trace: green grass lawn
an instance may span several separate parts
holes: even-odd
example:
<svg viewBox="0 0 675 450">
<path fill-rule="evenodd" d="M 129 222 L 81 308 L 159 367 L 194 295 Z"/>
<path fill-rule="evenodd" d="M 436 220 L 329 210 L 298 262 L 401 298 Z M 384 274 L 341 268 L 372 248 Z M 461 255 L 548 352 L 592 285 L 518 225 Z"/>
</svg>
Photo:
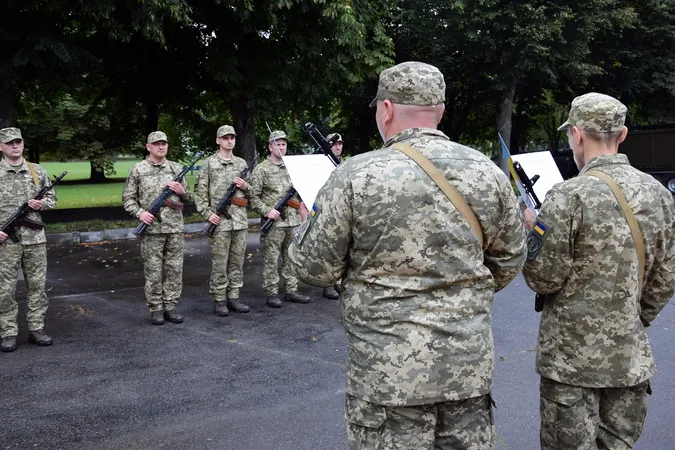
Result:
<svg viewBox="0 0 675 450">
<path fill-rule="evenodd" d="M 90 166 L 89 162 L 76 161 L 72 162 L 45 162 L 40 164 L 51 176 L 58 175 L 65 170 L 69 172 L 56 189 L 58 200 L 57 209 L 115 206 L 121 206 L 121 199 L 126 177 L 131 167 L 140 160 L 120 160 L 115 163 L 116 174 L 110 178 L 109 182 L 100 184 L 90 184 L 83 182 L 90 177 Z M 186 177 L 192 192 L 198 171 Z"/>
</svg>

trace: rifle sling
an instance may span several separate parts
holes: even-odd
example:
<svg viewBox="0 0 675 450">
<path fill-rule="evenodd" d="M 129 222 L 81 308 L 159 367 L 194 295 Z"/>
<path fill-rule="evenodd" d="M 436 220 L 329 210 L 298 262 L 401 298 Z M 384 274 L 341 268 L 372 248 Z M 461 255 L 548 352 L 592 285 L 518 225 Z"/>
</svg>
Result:
<svg viewBox="0 0 675 450">
<path fill-rule="evenodd" d="M 609 186 L 617 200 L 622 210 L 631 232 L 637 254 L 639 266 L 639 288 L 638 290 L 641 294 L 644 279 L 646 260 L 646 254 L 643 236 L 633 213 L 625 197 L 620 188 L 611 177 L 604 173 L 596 170 L 585 172 L 585 174 L 599 178 Z"/>
<path fill-rule="evenodd" d="M 403 153 L 415 161 L 437 185 L 457 210 L 463 217 L 470 227 L 476 237 L 482 248 L 484 247 L 484 240 L 481 226 L 475 214 L 466 201 L 456 189 L 451 185 L 440 171 L 420 152 L 407 144 L 401 143 L 396 143 L 391 147 Z"/>
</svg>

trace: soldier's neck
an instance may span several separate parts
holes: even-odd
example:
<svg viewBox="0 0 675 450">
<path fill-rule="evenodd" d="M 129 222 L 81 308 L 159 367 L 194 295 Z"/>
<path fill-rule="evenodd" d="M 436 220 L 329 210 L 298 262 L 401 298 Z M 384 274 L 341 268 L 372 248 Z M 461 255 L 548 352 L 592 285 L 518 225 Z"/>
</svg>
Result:
<svg viewBox="0 0 675 450">
<path fill-rule="evenodd" d="M 232 159 L 233 154 L 233 150 L 222 149 L 222 147 L 219 151 L 218 155 L 223 159 L 225 160 L 229 160 Z"/>
<path fill-rule="evenodd" d="M 4 154 L 4 158 L 10 166 L 17 166 L 23 164 L 24 160 L 23 156 L 22 155 L 17 158 L 11 158 Z"/>
<path fill-rule="evenodd" d="M 164 163 L 166 160 L 166 158 L 165 157 L 158 160 L 159 159 L 155 159 L 151 154 L 149 157 L 148 155 L 148 160 L 152 163 L 156 165 L 160 165 Z"/>
</svg>

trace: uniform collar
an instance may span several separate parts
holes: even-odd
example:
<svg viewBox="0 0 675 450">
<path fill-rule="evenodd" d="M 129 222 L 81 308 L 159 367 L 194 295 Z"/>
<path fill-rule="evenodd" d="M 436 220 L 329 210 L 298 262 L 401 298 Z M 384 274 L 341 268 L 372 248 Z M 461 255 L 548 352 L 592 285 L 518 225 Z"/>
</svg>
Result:
<svg viewBox="0 0 675 450">
<path fill-rule="evenodd" d="M 219 153 L 216 153 L 217 160 L 222 164 L 227 165 L 232 164 L 234 159 L 234 155 L 233 154 L 229 160 L 222 158 Z"/>
<path fill-rule="evenodd" d="M 146 157 L 145 162 L 154 167 L 163 167 L 167 164 L 167 160 L 165 157 L 165 160 L 161 163 L 156 163 L 152 161 L 151 161 L 149 157 Z"/>
<path fill-rule="evenodd" d="M 581 175 L 591 170 L 603 167 L 614 165 L 628 165 L 630 164 L 626 155 L 625 154 L 617 153 L 618 154 L 604 155 L 598 156 L 591 159 L 580 171 L 580 175 Z"/>
<path fill-rule="evenodd" d="M 0 167 L 2 171 L 11 171 L 16 172 L 17 170 L 9 164 L 7 160 L 3 157 L 0 161 Z M 28 171 L 29 170 L 27 162 L 24 157 L 22 164 L 18 169 L 18 172 L 24 171 Z"/>
<path fill-rule="evenodd" d="M 389 147 L 396 143 L 415 138 L 431 136 L 436 137 L 440 137 L 449 140 L 449 139 L 444 133 L 439 130 L 430 128 L 409 128 L 398 133 L 390 138 L 385 142 L 384 147 Z"/>
</svg>

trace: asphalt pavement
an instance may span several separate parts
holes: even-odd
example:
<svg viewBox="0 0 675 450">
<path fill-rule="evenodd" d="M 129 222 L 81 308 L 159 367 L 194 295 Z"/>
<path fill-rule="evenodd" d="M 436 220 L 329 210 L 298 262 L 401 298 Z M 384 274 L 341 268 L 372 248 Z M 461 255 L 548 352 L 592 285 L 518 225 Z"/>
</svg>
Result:
<svg viewBox="0 0 675 450">
<path fill-rule="evenodd" d="M 307 305 L 285 303 L 281 309 L 267 308 L 261 285 L 262 260 L 258 234 L 249 235 L 242 300 L 251 306 L 251 313 L 215 317 L 208 287 L 210 260 L 207 240 L 202 236 L 186 236 L 183 298 L 177 310 L 186 317 L 184 324 L 151 325 L 143 294 L 143 276 L 138 240 L 90 244 L 49 246 L 48 294 L 51 300 L 46 329 L 56 344 L 44 349 L 27 343 L 25 320 L 25 290 L 21 281 L 16 293 L 20 301 L 20 331 L 16 353 L 0 354 L 0 449 L 179 449 L 288 450 L 347 449 L 344 416 L 346 340 L 341 324 L 339 301 L 323 299 L 320 289 L 302 285 L 300 290 L 315 300 Z M 495 417 L 499 441 L 497 449 L 538 449 L 538 377 L 534 371 L 534 353 L 539 315 L 533 311 L 533 295 L 520 276 L 496 297 L 493 318 L 496 352 L 496 369 L 493 395 L 497 404 Z M 649 330 L 659 372 L 652 380 L 653 392 L 643 436 L 635 448 L 657 450 L 675 449 L 675 426 L 671 405 L 675 404 L 675 351 L 675 307 L 671 302 Z"/>
</svg>

